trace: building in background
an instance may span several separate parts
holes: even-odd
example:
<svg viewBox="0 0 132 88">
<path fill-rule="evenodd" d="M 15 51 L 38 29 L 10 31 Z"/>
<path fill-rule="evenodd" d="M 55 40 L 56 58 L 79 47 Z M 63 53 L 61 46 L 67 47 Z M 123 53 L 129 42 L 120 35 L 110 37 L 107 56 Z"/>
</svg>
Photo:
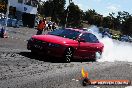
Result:
<svg viewBox="0 0 132 88">
<path fill-rule="evenodd" d="M 37 13 L 37 5 L 39 1 L 40 0 L 0 0 L 0 2 L 7 1 L 9 6 L 9 16 L 7 17 L 12 18 L 19 20 L 22 20 L 23 24 L 23 26 L 34 27 L 35 21 L 35 17 Z"/>
</svg>

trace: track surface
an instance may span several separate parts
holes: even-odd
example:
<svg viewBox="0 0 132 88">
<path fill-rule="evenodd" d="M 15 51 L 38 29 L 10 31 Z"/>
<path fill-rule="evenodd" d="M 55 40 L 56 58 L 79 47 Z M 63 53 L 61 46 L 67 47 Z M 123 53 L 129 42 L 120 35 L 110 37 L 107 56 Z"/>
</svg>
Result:
<svg viewBox="0 0 132 88">
<path fill-rule="evenodd" d="M 0 39 L 0 88 L 83 88 L 82 84 L 80 83 L 82 82 L 81 77 L 81 69 L 83 66 L 87 72 L 88 70 L 89 74 L 89 78 L 93 80 L 94 79 L 125 79 L 132 80 L 132 63 L 130 62 L 120 62 L 122 61 L 114 62 L 90 62 L 82 61 L 84 62 L 77 61 L 73 61 L 70 63 L 64 63 L 56 58 L 51 59 L 35 55 L 33 55 L 26 49 L 26 45 L 27 41 L 26 40 L 36 33 L 36 29 L 22 28 L 8 28 L 9 38 L 5 39 Z M 85 88 L 98 88 L 96 87 L 103 88 L 125 88 L 125 86 L 110 86 L 101 85 L 103 86 L 95 85 L 91 85 L 93 86 L 88 86 Z"/>
</svg>

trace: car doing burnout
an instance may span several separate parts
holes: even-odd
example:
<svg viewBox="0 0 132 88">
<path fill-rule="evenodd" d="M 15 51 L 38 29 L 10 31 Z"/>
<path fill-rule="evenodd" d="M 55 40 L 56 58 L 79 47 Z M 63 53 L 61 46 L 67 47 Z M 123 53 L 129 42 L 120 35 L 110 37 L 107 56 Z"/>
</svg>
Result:
<svg viewBox="0 0 132 88">
<path fill-rule="evenodd" d="M 46 55 L 58 57 L 63 57 L 63 60 L 67 61 L 65 62 L 70 62 L 72 58 L 81 59 L 91 59 L 96 60 L 98 56 L 99 57 L 100 57 L 103 51 L 103 49 L 104 45 L 100 42 L 99 41 L 95 35 L 91 33 L 78 29 L 66 28 L 65 29 L 61 28 L 63 29 L 58 29 L 56 30 L 43 35 L 35 35 L 33 36 L 28 40 L 27 47 L 28 50 L 32 50 L 30 51 L 36 53 L 37 50 L 37 53 L 40 52 Z"/>
</svg>

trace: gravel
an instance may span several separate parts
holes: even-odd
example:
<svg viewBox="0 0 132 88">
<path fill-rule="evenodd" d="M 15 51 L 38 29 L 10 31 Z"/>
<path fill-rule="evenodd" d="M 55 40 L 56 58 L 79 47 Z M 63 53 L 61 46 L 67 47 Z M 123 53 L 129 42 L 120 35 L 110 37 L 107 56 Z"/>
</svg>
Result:
<svg viewBox="0 0 132 88">
<path fill-rule="evenodd" d="M 36 33 L 36 29 L 26 28 L 10 28 L 12 27 L 8 28 L 9 38 L 5 39 L 0 39 L 0 88 L 83 88 L 82 83 L 81 85 L 82 79 L 81 72 L 82 66 L 89 74 L 89 79 L 95 80 L 98 79 L 127 79 L 131 81 L 132 79 L 132 63 L 130 62 L 117 61 L 115 62 L 106 62 L 108 61 L 102 62 L 88 62 L 82 61 L 84 62 L 77 61 L 73 61 L 70 63 L 66 63 L 62 62 L 56 58 L 49 59 L 49 58 L 33 55 L 26 49 L 26 45 L 27 41 L 24 40 L 26 40 Z M 107 85 L 109 86 L 103 85 L 90 85 L 85 88 L 123 88 L 127 87 L 123 85 L 118 86 L 114 85 Z"/>
</svg>

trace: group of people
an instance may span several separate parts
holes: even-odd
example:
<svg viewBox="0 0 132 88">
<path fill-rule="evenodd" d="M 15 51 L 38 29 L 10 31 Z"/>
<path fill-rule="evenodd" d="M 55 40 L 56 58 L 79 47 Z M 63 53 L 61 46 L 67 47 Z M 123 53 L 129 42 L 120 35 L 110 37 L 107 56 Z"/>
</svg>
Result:
<svg viewBox="0 0 132 88">
<path fill-rule="evenodd" d="M 48 24 L 47 30 L 52 30 L 56 29 L 56 23 L 54 22 L 49 21 L 47 24 Z"/>
<path fill-rule="evenodd" d="M 56 25 L 55 27 L 56 23 L 54 22 L 49 21 L 48 23 L 44 17 L 43 20 L 40 20 L 38 26 L 37 25 L 37 30 L 38 30 L 36 35 L 41 35 L 43 31 L 44 29 L 44 31 L 47 30 L 52 30 L 56 29 Z M 47 27 L 46 25 L 47 23 Z"/>
<path fill-rule="evenodd" d="M 40 20 L 38 26 L 37 27 L 37 31 L 36 35 L 40 35 L 44 32 L 43 31 L 51 29 L 49 30 L 53 29 L 52 30 L 56 29 L 55 24 L 55 23 L 50 21 L 47 23 L 46 20 L 44 17 L 43 20 Z M 7 38 L 7 33 L 4 27 L 3 26 L 0 30 L 0 37 L 5 38 Z M 46 25 L 46 23 L 47 24 L 47 28 Z"/>
</svg>

